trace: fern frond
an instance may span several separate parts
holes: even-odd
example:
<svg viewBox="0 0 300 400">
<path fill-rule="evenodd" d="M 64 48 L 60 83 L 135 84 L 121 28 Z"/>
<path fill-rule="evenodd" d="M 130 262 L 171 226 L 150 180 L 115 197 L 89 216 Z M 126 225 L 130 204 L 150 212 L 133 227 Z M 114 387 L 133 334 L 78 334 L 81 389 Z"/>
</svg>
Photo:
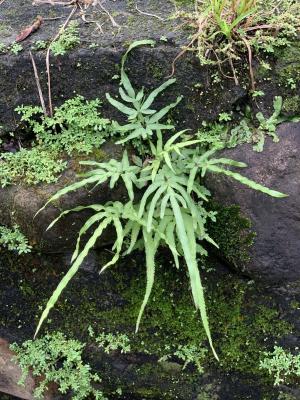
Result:
<svg viewBox="0 0 300 400">
<path fill-rule="evenodd" d="M 102 235 L 103 228 L 102 224 L 100 224 L 89 239 L 81 253 L 80 253 L 71 267 L 61 281 L 55 290 L 47 303 L 46 307 L 43 312 L 41 316 L 36 330 L 34 335 L 34 339 L 36 337 L 43 323 L 47 317 L 51 309 L 53 308 L 61 294 L 78 270 L 80 266 L 91 249 L 95 244 L 98 238 Z"/>
<path fill-rule="evenodd" d="M 209 170 L 216 173 L 220 173 L 228 176 L 253 189 L 267 194 L 273 197 L 282 198 L 289 196 L 285 194 L 275 190 L 270 189 L 258 183 L 243 176 L 238 173 L 230 171 L 231 170 L 226 170 L 214 165 L 212 165 L 208 167 L 208 171 Z"/>
<path fill-rule="evenodd" d="M 146 264 L 146 274 L 147 278 L 146 282 L 146 290 L 145 294 L 138 316 L 136 324 L 136 332 L 138 332 L 139 327 L 142 316 L 145 308 L 149 300 L 151 293 L 154 281 L 155 269 L 155 255 L 157 248 L 158 243 L 155 243 L 152 237 L 152 234 L 148 233 L 144 228 L 143 230 L 143 236 L 145 244 Z"/>
</svg>

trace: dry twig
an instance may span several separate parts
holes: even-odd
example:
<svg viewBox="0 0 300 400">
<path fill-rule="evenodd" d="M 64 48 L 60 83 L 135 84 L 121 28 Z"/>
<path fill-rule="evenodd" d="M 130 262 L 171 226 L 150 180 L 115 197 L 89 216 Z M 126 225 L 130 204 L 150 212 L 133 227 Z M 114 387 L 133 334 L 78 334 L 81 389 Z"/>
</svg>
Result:
<svg viewBox="0 0 300 400">
<path fill-rule="evenodd" d="M 77 0 L 64 1 L 54 0 L 33 0 L 33 5 L 45 4 L 56 5 L 60 5 L 67 6 L 77 4 Z"/>
<path fill-rule="evenodd" d="M 255 81 L 253 69 L 252 64 L 252 50 L 250 45 L 246 38 L 242 37 L 241 38 L 243 42 L 244 42 L 248 52 L 248 57 L 249 71 L 251 83 L 251 88 L 254 92 L 255 90 Z"/>
<path fill-rule="evenodd" d="M 137 3 L 135 9 L 141 14 L 156 18 L 162 21 L 165 21 L 168 20 L 161 17 L 154 14 L 142 11 L 138 8 Z"/>
<path fill-rule="evenodd" d="M 64 29 L 65 29 L 69 22 L 72 17 L 76 11 L 78 7 L 76 2 L 76 4 L 67 18 L 65 22 L 61 28 L 53 39 L 48 47 L 46 57 L 47 80 L 48 82 L 48 97 L 49 115 L 52 116 L 53 114 L 52 100 L 51 91 L 51 85 L 50 64 L 50 54 L 51 44 L 58 39 Z"/>
<path fill-rule="evenodd" d="M 38 73 L 35 61 L 31 51 L 29 51 L 30 57 L 32 62 L 34 73 L 35 78 L 38 91 L 40 101 L 43 111 L 44 115 L 47 116 L 47 112 L 46 108 L 42 91 L 41 87 Z"/>
<path fill-rule="evenodd" d="M 103 5 L 102 3 L 97 3 L 98 5 L 104 12 L 109 18 L 111 22 L 113 27 L 121 28 L 119 24 L 117 23 L 113 17 L 109 12 Z"/>
</svg>

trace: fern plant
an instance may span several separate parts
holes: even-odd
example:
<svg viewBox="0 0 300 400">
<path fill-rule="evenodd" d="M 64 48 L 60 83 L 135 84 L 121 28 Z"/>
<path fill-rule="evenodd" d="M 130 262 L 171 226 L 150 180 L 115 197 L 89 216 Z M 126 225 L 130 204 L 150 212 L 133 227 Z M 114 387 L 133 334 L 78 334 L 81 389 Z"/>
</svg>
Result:
<svg viewBox="0 0 300 400">
<path fill-rule="evenodd" d="M 106 97 L 110 104 L 127 116 L 129 124 L 121 126 L 115 121 L 114 129 L 126 138 L 120 140 L 116 143 L 120 144 L 137 139 L 142 139 L 144 140 L 151 137 L 158 130 L 172 130 L 175 126 L 168 124 L 162 124 L 161 121 L 165 115 L 181 101 L 182 96 L 179 96 L 174 103 L 168 105 L 158 111 L 150 108 L 158 95 L 177 80 L 175 79 L 169 79 L 153 91 L 146 97 L 143 89 L 137 92 L 134 89 L 125 71 L 124 66 L 128 53 L 137 46 L 144 45 L 153 45 L 156 43 L 151 40 L 144 40 L 140 41 L 137 41 L 130 45 L 121 62 L 121 84 L 119 88 L 119 93 L 122 100 L 130 105 L 127 105 L 113 98 L 107 92 Z"/>
<path fill-rule="evenodd" d="M 170 250 L 177 268 L 181 266 L 180 257 L 184 259 L 190 279 L 191 289 L 195 307 L 199 310 L 205 331 L 214 356 L 218 358 L 213 346 L 206 310 L 204 292 L 197 263 L 197 254 L 206 255 L 205 241 L 217 246 L 207 233 L 206 224 L 208 219 L 215 221 L 215 212 L 207 212 L 204 205 L 211 193 L 200 183 L 206 172 L 221 173 L 233 178 L 250 187 L 275 197 L 284 197 L 285 195 L 277 191 L 269 189 L 227 168 L 231 166 L 243 168 L 246 164 L 225 158 L 213 158 L 220 147 L 207 149 L 202 140 L 187 136 L 185 131 L 174 133 L 164 144 L 160 125 L 153 128 L 153 122 L 144 118 L 143 128 L 133 135 L 132 127 L 128 128 L 128 135 L 123 142 L 139 137 L 147 143 L 152 157 L 145 162 L 135 157 L 135 164 L 131 163 L 125 150 L 121 161 L 111 160 L 105 163 L 87 162 L 82 163 L 96 168 L 84 174 L 81 180 L 62 189 L 49 199 L 45 206 L 67 193 L 89 184 L 97 185 L 107 183 L 112 190 L 120 179 L 124 183 L 128 193 L 128 202 L 122 203 L 117 201 L 78 207 L 62 212 L 58 218 L 50 224 L 49 228 L 68 213 L 89 209 L 95 212 L 84 224 L 79 233 L 75 250 L 73 254 L 71 267 L 57 287 L 48 302 L 37 327 L 36 334 L 64 289 L 77 271 L 90 250 L 106 228 L 111 224 L 116 232 L 116 238 L 112 248 L 114 255 L 110 261 L 102 267 L 101 272 L 118 261 L 119 257 L 124 254 L 130 254 L 136 249 L 144 250 L 146 259 L 146 292 L 137 319 L 136 328 L 137 332 L 146 305 L 150 297 L 155 275 L 155 256 L 160 246 L 166 246 Z M 124 69 L 124 64 L 129 51 L 138 45 L 153 43 L 148 41 L 142 41 L 133 44 L 122 59 L 121 84 L 129 95 L 135 97 L 135 92 Z M 87 243 L 81 248 L 80 243 L 82 235 L 90 229 L 94 229 Z M 136 191 L 144 189 L 142 198 L 136 196 Z M 111 101 L 118 109 L 122 109 L 121 105 Z M 133 120 L 138 119 L 138 111 L 134 116 Z M 149 130 L 147 124 L 151 124 Z"/>
</svg>

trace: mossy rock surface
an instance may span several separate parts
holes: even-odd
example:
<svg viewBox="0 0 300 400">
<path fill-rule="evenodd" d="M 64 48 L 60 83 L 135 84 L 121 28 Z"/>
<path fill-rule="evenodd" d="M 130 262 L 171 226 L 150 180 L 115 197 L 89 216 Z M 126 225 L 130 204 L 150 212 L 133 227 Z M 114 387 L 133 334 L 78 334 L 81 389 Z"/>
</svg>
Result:
<svg viewBox="0 0 300 400">
<path fill-rule="evenodd" d="M 272 380 L 259 369 L 259 361 L 266 349 L 271 349 L 275 340 L 285 345 L 297 337 L 297 332 L 291 323 L 283 318 L 281 312 L 284 306 L 288 309 L 291 302 L 300 301 L 299 296 L 281 296 L 248 280 L 238 278 L 214 261 L 205 269 L 215 268 L 210 272 L 202 272 L 205 287 L 211 328 L 220 363 L 216 362 L 208 348 L 201 362 L 205 373 L 199 373 L 193 362 L 183 370 L 183 360 L 171 355 L 168 365 L 158 359 L 171 353 L 180 345 L 194 345 L 208 347 L 198 314 L 194 310 L 190 294 L 188 281 L 184 271 L 178 271 L 162 254 L 158 260 L 156 282 L 150 303 L 147 308 L 138 334 L 134 334 L 134 325 L 144 293 L 145 280 L 144 261 L 140 255 L 125 259 L 115 268 L 100 277 L 97 271 L 107 257 L 106 253 L 94 253 L 65 291 L 39 334 L 60 330 L 87 343 L 85 358 L 103 379 L 102 387 L 110 399 L 171 399 L 194 400 L 199 399 L 238 400 L 242 399 L 257 400 L 264 398 L 268 400 L 277 400 L 278 391 L 274 389 Z M 62 265 L 61 257 L 32 256 L 25 256 L 16 264 L 12 257 L 2 257 L 0 266 L 2 311 L 0 321 L 0 336 L 12 341 L 21 342 L 32 337 L 38 319 L 47 299 L 66 270 L 68 265 Z M 96 333 L 122 332 L 129 336 L 131 344 L 131 353 L 123 354 L 115 351 L 107 355 L 97 347 L 88 334 L 88 326 L 92 326 Z M 285 317 L 289 320 L 297 317 L 287 311 Z M 122 396 L 116 396 L 117 387 L 122 389 Z"/>
<path fill-rule="evenodd" d="M 276 53 L 263 58 L 264 63 L 269 66 L 266 70 L 259 62 L 255 63 L 255 67 L 256 89 L 264 92 L 264 96 L 253 99 L 252 104 L 254 110 L 261 111 L 267 115 L 271 115 L 273 111 L 273 100 L 275 96 L 282 96 L 284 102 L 282 111 L 284 115 L 291 116 L 300 115 L 300 105 L 299 101 L 300 89 L 300 53 L 299 38 L 289 46 L 278 49 Z"/>
<path fill-rule="evenodd" d="M 188 43 L 190 32 L 175 28 L 179 22 L 168 19 L 175 11 L 172 2 L 143 1 L 138 4 L 139 9 L 157 15 L 165 20 L 141 14 L 130 1 L 121 0 L 117 2 L 105 2 L 105 6 L 119 24 L 120 28 L 113 27 L 108 17 L 91 6 L 87 12 L 92 12 L 95 23 L 85 24 L 77 12 L 73 19 L 79 22 L 80 44 L 69 51 L 64 56 L 50 57 L 52 97 L 53 104 L 58 106 L 65 100 L 77 93 L 90 99 L 98 97 L 104 100 L 106 91 L 114 95 L 117 91 L 121 57 L 131 42 L 142 39 L 154 39 L 156 43 L 155 47 L 144 46 L 133 51 L 127 62 L 128 74 L 136 87 L 144 87 L 148 90 L 162 83 L 171 72 L 173 61 L 181 50 L 181 46 Z M 29 55 L 30 48 L 38 40 L 50 41 L 56 34 L 60 26 L 70 12 L 70 8 L 45 4 L 33 7 L 31 3 L 20 0 L 15 0 L 13 9 L 5 1 L 1 6 L 1 24 L 10 28 L 11 36 L 0 35 L 0 43 L 11 44 L 22 29 L 31 24 L 38 13 L 46 19 L 40 29 L 21 43 L 24 49 L 16 55 L 9 52 L 0 54 L 0 119 L 3 133 L 16 127 L 19 118 L 13 111 L 18 105 L 37 104 L 39 100 L 36 84 Z M 184 95 L 184 99 L 172 114 L 172 119 L 189 128 L 199 126 L 200 121 L 214 119 L 222 111 L 231 109 L 233 104 L 245 96 L 245 91 L 241 86 L 236 86 L 232 80 L 226 80 L 213 86 L 213 73 L 218 71 L 217 67 L 208 67 L 200 68 L 196 55 L 188 53 L 176 63 L 175 77 L 178 81 L 161 96 L 155 107 L 159 107 L 175 100 L 178 95 Z M 41 84 L 45 98 L 47 93 L 47 81 L 44 51 L 33 52 L 40 76 Z M 119 113 L 106 103 L 103 110 L 107 116 L 120 118 Z M 96 22 L 103 23 L 103 34 L 98 31 Z M 48 19 L 58 17 L 62 19 Z"/>
<path fill-rule="evenodd" d="M 125 188 L 121 185 L 116 186 L 114 190 L 109 189 L 108 184 L 104 184 L 96 188 L 86 187 L 76 191 L 67 194 L 56 201 L 50 204 L 36 216 L 35 215 L 56 192 L 66 186 L 77 181 L 79 179 L 77 175 L 83 172 L 83 166 L 79 164 L 81 159 L 92 159 L 99 162 L 113 158 L 120 159 L 123 151 L 121 147 L 107 141 L 102 148 L 87 156 L 68 157 L 68 166 L 58 179 L 57 183 L 51 184 L 40 184 L 32 186 L 20 183 L 16 185 L 0 188 L 0 218 L 2 224 L 10 227 L 15 224 L 19 225 L 21 229 L 35 250 L 47 253 L 65 253 L 74 249 L 77 237 L 77 233 L 90 214 L 87 210 L 79 213 L 70 213 L 66 219 L 64 218 L 55 224 L 53 228 L 47 231 L 47 227 L 62 211 L 67 210 L 80 205 L 84 206 L 92 204 L 104 204 L 108 201 L 118 200 L 122 201 L 127 195 Z M 112 232 L 108 231 L 98 242 L 97 246 L 102 247 L 112 242 L 113 238 Z"/>
</svg>

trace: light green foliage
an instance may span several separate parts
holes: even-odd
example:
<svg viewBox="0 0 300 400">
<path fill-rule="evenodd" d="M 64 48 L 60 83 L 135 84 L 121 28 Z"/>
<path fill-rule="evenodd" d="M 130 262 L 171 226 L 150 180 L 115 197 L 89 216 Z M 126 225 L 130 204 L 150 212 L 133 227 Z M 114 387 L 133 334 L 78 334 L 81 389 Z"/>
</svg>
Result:
<svg viewBox="0 0 300 400">
<path fill-rule="evenodd" d="M 61 152 L 65 152 L 70 155 L 75 152 L 87 154 L 91 153 L 94 148 L 99 148 L 109 133 L 110 124 L 108 119 L 103 118 L 99 113 L 98 109 L 101 103 L 99 99 L 88 101 L 81 96 L 77 96 L 66 101 L 59 107 L 55 108 L 53 117 L 44 116 L 40 107 L 26 106 L 17 107 L 16 111 L 21 115 L 21 120 L 27 123 L 36 135 L 39 145 L 43 146 L 52 151 Z"/>
<path fill-rule="evenodd" d="M 79 31 L 77 22 L 71 21 L 67 27 L 65 29 L 63 28 L 60 29 L 60 34 L 57 40 L 55 40 L 52 44 L 51 42 L 50 48 L 54 56 L 62 55 L 66 54 L 67 51 L 70 50 L 80 43 Z"/>
<path fill-rule="evenodd" d="M 291 394 L 290 393 L 286 393 L 281 391 L 279 393 L 278 400 L 297 400 L 297 398 Z"/>
<path fill-rule="evenodd" d="M 230 166 L 244 168 L 246 164 L 225 158 L 215 158 L 219 146 L 207 150 L 205 140 L 195 139 L 185 135 L 185 131 L 175 133 L 164 143 L 160 126 L 153 126 L 166 112 L 165 107 L 162 113 L 157 112 L 157 121 L 143 121 L 144 126 L 138 128 L 138 133 L 131 132 L 122 142 L 139 137 L 148 143 L 151 159 L 146 163 L 136 159 L 136 165 L 131 165 L 125 150 L 121 162 L 114 160 L 105 163 L 85 162 L 85 164 L 96 167 L 83 175 L 82 180 L 64 188 L 51 197 L 47 204 L 74 190 L 89 184 L 98 185 L 108 181 L 112 190 L 120 178 L 126 185 L 129 200 L 122 203 L 117 201 L 86 206 L 79 206 L 71 210 L 64 211 L 49 227 L 53 226 L 61 217 L 71 212 L 76 212 L 86 209 L 94 211 L 93 215 L 88 219 L 80 230 L 76 247 L 72 257 L 72 266 L 56 288 L 48 302 L 39 322 L 36 333 L 63 291 L 82 263 L 87 254 L 107 227 L 111 225 L 116 230 L 116 239 L 112 249 L 114 254 L 111 260 L 101 268 L 101 272 L 117 262 L 121 254 L 130 254 L 137 248 L 145 250 L 146 260 L 146 292 L 138 316 L 136 326 L 137 332 L 146 305 L 150 297 L 155 275 L 155 257 L 160 245 L 168 247 L 172 255 L 176 268 L 180 268 L 180 256 L 184 258 L 190 280 L 191 290 L 195 307 L 200 313 L 204 329 L 216 359 L 216 353 L 213 347 L 206 310 L 203 288 L 197 262 L 198 256 L 205 256 L 207 252 L 204 246 L 205 241 L 217 246 L 207 232 L 206 223 L 208 219 L 215 220 L 215 213 L 207 211 L 204 206 L 210 195 L 209 191 L 203 186 L 201 180 L 208 171 L 227 175 L 254 189 L 275 197 L 286 197 L 281 193 L 267 188 L 229 169 Z M 121 82 L 125 96 L 133 96 L 135 92 L 123 68 L 128 51 L 122 61 Z M 96 225 L 95 229 L 81 250 L 80 245 L 81 236 Z M 117 102 L 116 107 L 135 119 L 138 114 L 138 110 L 132 115 L 132 109 L 125 109 Z M 136 190 L 145 189 L 141 199 L 135 197 Z M 151 94 L 144 104 L 152 102 Z M 145 41 L 130 46 L 129 50 Z M 190 145 L 197 145 L 194 149 L 189 149 Z M 161 85 L 159 91 L 163 90 Z"/>
<path fill-rule="evenodd" d="M 297 94 L 296 96 L 291 96 L 286 98 L 283 103 L 282 109 L 286 112 L 292 114 L 298 113 L 299 115 L 300 109 L 300 98 Z"/>
<path fill-rule="evenodd" d="M 276 96 L 273 102 L 274 112 L 269 118 L 265 118 L 263 114 L 259 111 L 256 115 L 256 119 L 259 121 L 259 126 L 256 132 L 256 137 L 255 139 L 256 143 L 253 148 L 256 151 L 261 152 L 263 149 L 266 135 L 271 136 L 274 142 L 278 142 L 279 138 L 276 132 L 276 127 L 287 118 L 281 117 L 280 116 L 282 105 L 282 97 Z"/>
<path fill-rule="evenodd" d="M 222 34 L 228 39 L 232 37 L 237 27 L 242 25 L 249 17 L 255 13 L 256 9 L 256 0 L 241 0 L 237 1 L 227 0 L 210 0 L 210 6 L 206 12 L 212 12 L 212 18 L 215 22 L 217 26 L 217 30 Z"/>
<path fill-rule="evenodd" d="M 13 43 L 10 47 L 10 49 L 9 49 L 12 54 L 16 55 L 23 50 L 22 44 L 21 46 L 19 43 Z"/>
<path fill-rule="evenodd" d="M 288 351 L 279 346 L 274 346 L 273 352 L 264 352 L 265 357 L 260 363 L 260 369 L 266 369 L 270 375 L 274 378 L 274 385 L 276 386 L 287 382 L 291 378 L 296 377 L 300 377 L 300 354 L 294 355 Z"/>
<path fill-rule="evenodd" d="M 116 351 L 117 350 L 121 352 L 122 353 L 127 353 L 131 351 L 130 341 L 129 337 L 125 334 L 117 333 L 119 332 L 113 333 L 106 333 L 102 332 L 101 334 L 97 335 L 95 335 L 94 330 L 89 326 L 88 330 L 90 337 L 94 338 L 94 339 L 100 348 L 103 348 L 104 352 L 108 354 L 112 351 Z"/>
<path fill-rule="evenodd" d="M 249 59 L 255 51 L 271 54 L 280 48 L 285 48 L 290 45 L 292 41 L 296 39 L 300 24 L 300 9 L 299 2 L 291 0 L 284 0 L 279 2 L 275 0 L 209 0 L 195 2 L 195 12 L 178 11 L 176 15 L 185 19 L 194 32 L 187 47 L 197 51 L 201 64 L 219 64 L 220 68 L 226 60 L 231 68 L 233 77 L 237 80 L 237 75 L 234 68 L 234 62 L 240 59 L 246 53 Z M 252 82 L 252 89 L 255 83 Z"/>
<path fill-rule="evenodd" d="M 66 162 L 58 159 L 57 154 L 49 152 L 38 147 L 35 147 L 31 149 L 22 149 L 18 152 L 14 153 L 0 153 L 0 181 L 1 187 L 22 182 L 30 185 L 33 184 L 37 184 L 43 182 L 48 183 L 57 182 L 57 175 L 64 170 L 66 166 Z"/>
<path fill-rule="evenodd" d="M 298 116 L 292 117 L 286 117 L 281 115 L 282 105 L 283 104 L 282 97 L 276 95 L 273 101 L 274 112 L 268 119 L 260 112 L 256 113 L 256 118 L 259 123 L 259 127 L 255 130 L 255 134 L 252 139 L 256 143 L 253 147 L 254 150 L 260 152 L 263 150 L 264 145 L 266 136 L 270 136 L 274 142 L 278 142 L 280 137 L 276 134 L 276 130 L 277 126 L 286 121 L 291 121 L 296 122 L 300 119 Z"/>
<path fill-rule="evenodd" d="M 219 115 L 219 120 L 220 122 L 224 121 L 226 122 L 231 120 L 232 119 L 231 115 L 225 112 L 221 113 Z"/>
<path fill-rule="evenodd" d="M 233 125 L 233 123 L 225 124 L 230 120 L 222 118 L 223 123 L 204 124 L 203 128 L 198 131 L 197 136 L 200 139 L 204 140 L 213 145 L 222 145 L 231 148 L 243 143 L 253 143 L 253 150 L 259 152 L 263 151 L 265 139 L 268 135 L 272 138 L 274 142 L 278 142 L 279 138 L 276 133 L 276 129 L 282 122 L 291 121 L 295 122 L 299 121 L 300 117 L 296 116 L 290 117 L 283 116 L 281 113 L 282 107 L 282 97 L 276 96 L 273 101 L 274 110 L 271 116 L 269 117 L 264 116 L 262 112 L 258 112 L 254 117 L 251 113 L 250 107 L 246 107 L 245 112 L 237 125 Z"/>
<path fill-rule="evenodd" d="M 288 77 L 285 83 L 286 86 L 293 90 L 297 88 L 297 84 L 295 79 L 291 77 L 289 79 Z"/>
<path fill-rule="evenodd" d="M 38 40 L 33 44 L 32 49 L 37 51 L 39 50 L 43 50 L 47 48 L 47 42 L 43 40 Z"/>
<path fill-rule="evenodd" d="M 28 242 L 28 240 L 20 230 L 19 226 L 14 224 L 13 228 L 9 228 L 0 225 L 0 245 L 6 248 L 10 251 L 16 251 L 19 255 L 23 253 L 28 253 L 31 251 L 31 247 Z"/>
<path fill-rule="evenodd" d="M 154 90 L 146 97 L 143 89 L 136 93 L 127 76 L 124 69 L 124 64 L 128 54 L 132 49 L 141 44 L 153 45 L 156 42 L 149 40 L 143 40 L 145 41 L 134 42 L 122 58 L 121 79 L 121 84 L 119 88 L 119 93 L 122 100 L 129 105 L 120 102 L 113 98 L 107 93 L 106 98 L 114 107 L 127 116 L 128 124 L 121 126 L 116 122 L 114 124 L 115 131 L 126 137 L 118 142 L 121 144 L 130 141 L 137 147 L 139 147 L 141 141 L 151 138 L 157 130 L 172 130 L 175 126 L 168 124 L 162 124 L 161 121 L 170 110 L 178 104 L 182 97 L 178 97 L 174 103 L 170 104 L 157 112 L 156 110 L 150 108 L 158 95 L 177 80 L 175 79 L 170 79 Z"/>
<path fill-rule="evenodd" d="M 60 159 L 61 153 L 66 153 L 70 155 L 77 153 L 89 154 L 96 148 L 100 147 L 110 133 L 110 123 L 108 119 L 102 118 L 98 111 L 100 104 L 99 100 L 86 101 L 82 96 L 77 96 L 64 102 L 61 106 L 56 108 L 53 117 L 45 116 L 41 108 L 36 106 L 20 106 L 15 109 L 21 116 L 21 121 L 25 123 L 35 134 L 36 138 L 31 149 L 22 149 L 18 152 L 14 153 L 0 153 L 0 183 L 2 187 L 21 182 L 28 184 L 37 184 L 41 182 L 50 183 L 57 181 L 58 174 L 66 168 L 67 163 Z"/>
<path fill-rule="evenodd" d="M 24 385 L 29 372 L 32 371 L 33 376 L 37 376 L 41 379 L 34 391 L 34 398 L 39 399 L 44 399 L 43 395 L 50 383 L 56 383 L 60 393 L 65 394 L 72 390 L 72 399 L 77 400 L 84 400 L 90 395 L 94 396 L 96 400 L 106 400 L 101 392 L 93 388 L 93 383 L 100 381 L 99 375 L 91 373 L 91 368 L 88 364 L 84 364 L 82 360 L 82 353 L 85 345 L 76 340 L 68 339 L 61 332 L 57 332 L 52 334 L 48 334 L 36 340 L 28 340 L 21 345 L 14 343 L 9 348 L 16 353 L 15 359 L 22 369 L 22 375 L 19 384 Z"/>
<path fill-rule="evenodd" d="M 265 94 L 263 91 L 259 90 L 254 90 L 251 94 L 252 97 L 254 98 L 259 97 L 263 97 Z"/>
<path fill-rule="evenodd" d="M 250 40 L 250 44 L 255 50 L 264 52 L 268 54 L 274 54 L 277 49 L 288 47 L 296 38 L 300 25 L 300 6 L 298 1 L 288 0 L 284 0 L 279 3 L 274 0 L 258 0 L 257 3 L 258 8 L 258 13 L 255 15 L 254 22 L 260 24 L 265 24 L 270 26 L 270 29 L 258 29 L 253 33 L 255 33 Z M 275 35 L 272 32 L 272 27 L 276 27 L 277 31 Z"/>
<path fill-rule="evenodd" d="M 200 374 L 205 373 L 203 368 L 202 363 L 206 356 L 207 349 L 201 346 L 197 346 L 193 344 L 188 345 L 179 345 L 177 349 L 173 353 L 165 355 L 166 356 L 161 357 L 159 361 L 165 361 L 169 359 L 174 356 L 178 358 L 184 362 L 183 369 L 185 369 L 189 364 L 196 365 L 197 369 Z"/>
<path fill-rule="evenodd" d="M 0 54 L 6 52 L 7 48 L 5 44 L 1 42 L 0 43 Z"/>
</svg>

